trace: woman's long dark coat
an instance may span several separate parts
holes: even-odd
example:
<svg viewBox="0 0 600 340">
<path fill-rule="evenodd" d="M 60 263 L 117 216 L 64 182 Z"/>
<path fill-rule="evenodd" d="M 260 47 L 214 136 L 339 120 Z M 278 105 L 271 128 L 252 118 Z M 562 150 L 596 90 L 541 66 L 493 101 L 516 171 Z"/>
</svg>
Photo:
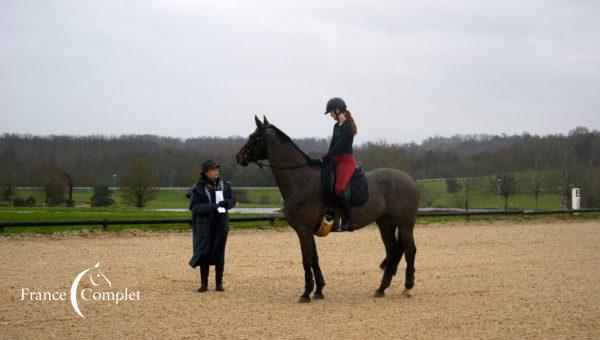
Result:
<svg viewBox="0 0 600 340">
<path fill-rule="evenodd" d="M 224 205 L 227 210 L 231 209 L 236 205 L 236 201 L 232 196 L 231 186 L 229 182 L 218 179 L 214 182 L 204 175 L 192 188 L 189 195 L 190 201 L 189 208 L 192 212 L 193 250 L 193 255 L 188 264 L 194 268 L 202 264 L 216 265 L 217 264 L 224 264 L 224 257 L 228 231 L 228 223 L 229 219 L 228 212 L 222 213 L 218 213 L 215 201 L 215 187 L 219 189 L 219 182 L 223 190 Z"/>
</svg>

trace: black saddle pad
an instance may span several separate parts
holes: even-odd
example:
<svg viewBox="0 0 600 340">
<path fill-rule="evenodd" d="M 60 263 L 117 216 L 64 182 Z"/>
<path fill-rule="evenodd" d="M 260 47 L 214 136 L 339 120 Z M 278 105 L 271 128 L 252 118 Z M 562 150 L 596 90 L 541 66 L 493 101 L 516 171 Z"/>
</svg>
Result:
<svg viewBox="0 0 600 340">
<path fill-rule="evenodd" d="M 367 201 L 369 197 L 368 183 L 360 165 L 357 165 L 352 177 L 344 190 L 344 194 L 350 197 L 350 205 L 353 207 L 363 206 Z M 328 164 L 322 167 L 322 179 L 324 191 L 324 197 L 327 205 L 331 207 L 335 206 L 335 193 L 334 189 L 335 181 L 335 165 Z"/>
</svg>

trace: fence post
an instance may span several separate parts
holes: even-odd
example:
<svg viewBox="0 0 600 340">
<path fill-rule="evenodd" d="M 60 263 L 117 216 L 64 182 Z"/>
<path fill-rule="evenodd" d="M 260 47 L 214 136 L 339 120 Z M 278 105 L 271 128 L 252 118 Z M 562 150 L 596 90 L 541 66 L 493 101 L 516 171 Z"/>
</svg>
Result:
<svg viewBox="0 0 600 340">
<path fill-rule="evenodd" d="M 103 220 L 102 227 L 103 231 L 107 231 L 108 222 L 105 218 L 105 220 Z"/>
</svg>

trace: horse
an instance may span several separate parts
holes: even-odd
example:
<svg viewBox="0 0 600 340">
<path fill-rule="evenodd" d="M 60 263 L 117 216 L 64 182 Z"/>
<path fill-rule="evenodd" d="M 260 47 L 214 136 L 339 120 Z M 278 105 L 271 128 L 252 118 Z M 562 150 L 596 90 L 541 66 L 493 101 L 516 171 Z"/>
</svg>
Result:
<svg viewBox="0 0 600 340">
<path fill-rule="evenodd" d="M 318 300 L 324 298 L 323 291 L 325 281 L 319 265 L 319 260 L 314 237 L 328 208 L 324 200 L 321 178 L 321 166 L 312 162 L 310 157 L 305 153 L 283 132 L 273 125 L 263 116 L 262 122 L 255 116 L 256 130 L 252 133 L 236 155 L 236 162 L 244 167 L 254 162 L 261 167 L 266 166 L 271 168 L 275 180 L 284 200 L 284 216 L 288 223 L 296 232 L 300 242 L 305 281 L 304 291 L 300 297 L 299 302 L 304 303 L 312 301 L 310 296 L 316 283 L 316 289 L 312 299 Z M 417 217 L 420 193 L 416 182 L 407 174 L 399 170 L 387 168 L 379 168 L 365 173 L 369 189 L 369 198 L 364 205 L 352 208 L 355 230 L 376 222 L 385 248 L 386 256 L 380 265 L 383 275 L 379 288 L 375 292 L 375 297 L 384 297 L 404 253 L 406 261 L 405 286 L 402 297 L 411 297 L 415 279 L 415 263 L 416 248 L 413 236 L 414 225 Z M 262 160 L 268 160 L 269 164 L 262 164 Z"/>
</svg>

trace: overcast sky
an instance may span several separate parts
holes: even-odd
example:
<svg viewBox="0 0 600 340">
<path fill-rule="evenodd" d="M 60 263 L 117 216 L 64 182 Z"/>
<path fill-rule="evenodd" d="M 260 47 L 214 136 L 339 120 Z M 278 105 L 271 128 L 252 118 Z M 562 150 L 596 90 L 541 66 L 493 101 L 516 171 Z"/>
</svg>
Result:
<svg viewBox="0 0 600 340">
<path fill-rule="evenodd" d="M 360 1 L 180 1 L 116 1 L 0 0 L 0 132 L 85 135 L 153 134 L 176 137 L 248 135 L 254 128 L 253 114 L 263 114 L 293 138 L 330 136 L 333 120 L 323 114 L 326 101 L 333 96 L 344 97 L 358 125 L 357 141 L 419 142 L 429 136 L 480 133 L 564 133 L 576 126 L 600 129 L 600 1 L 576 1 Z"/>
</svg>

